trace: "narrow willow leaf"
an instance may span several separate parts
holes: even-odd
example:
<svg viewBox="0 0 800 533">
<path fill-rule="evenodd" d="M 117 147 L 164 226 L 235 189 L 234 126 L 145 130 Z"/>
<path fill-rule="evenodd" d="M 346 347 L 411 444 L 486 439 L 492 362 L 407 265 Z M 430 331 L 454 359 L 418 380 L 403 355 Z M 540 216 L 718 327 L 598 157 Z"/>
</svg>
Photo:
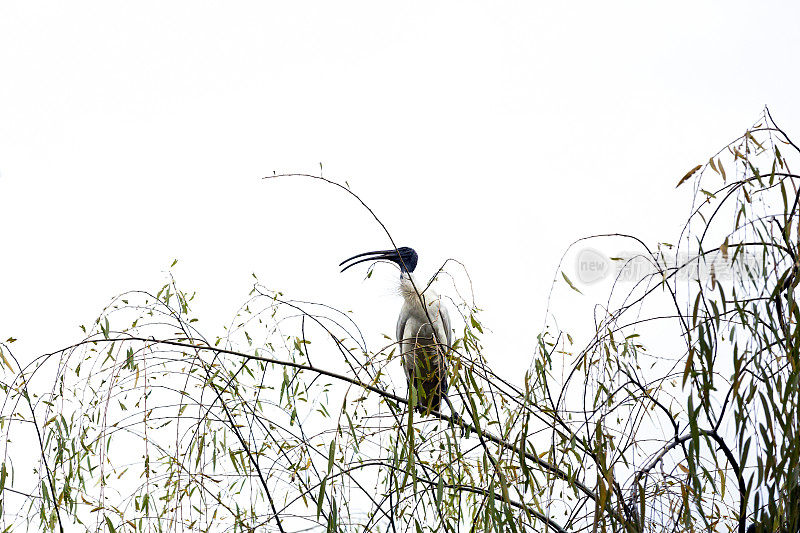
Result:
<svg viewBox="0 0 800 533">
<path fill-rule="evenodd" d="M 325 486 L 327 478 L 326 476 L 320 484 L 320 488 L 318 493 L 317 502 L 317 519 L 319 519 L 322 509 L 324 498 L 325 490 Z"/>
<path fill-rule="evenodd" d="M 571 288 L 575 291 L 581 294 L 583 294 L 580 290 L 575 287 L 575 286 L 562 270 L 562 276 L 569 286 Z"/>
<path fill-rule="evenodd" d="M 699 170 L 702 168 L 702 165 L 698 165 L 684 175 L 677 184 L 676 187 L 677 189 L 681 185 L 686 181 Z"/>
</svg>

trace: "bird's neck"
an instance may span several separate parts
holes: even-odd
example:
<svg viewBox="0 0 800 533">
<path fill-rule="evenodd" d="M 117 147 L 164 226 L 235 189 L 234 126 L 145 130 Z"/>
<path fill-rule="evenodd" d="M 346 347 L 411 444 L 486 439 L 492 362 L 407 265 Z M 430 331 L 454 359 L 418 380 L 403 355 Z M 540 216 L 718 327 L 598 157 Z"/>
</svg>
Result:
<svg viewBox="0 0 800 533">
<path fill-rule="evenodd" d="M 402 272 L 400 279 L 400 292 L 406 303 L 414 307 L 422 308 L 422 304 L 419 297 L 422 296 L 423 300 L 428 304 L 437 298 L 433 290 L 427 287 L 427 283 L 421 283 L 413 274 L 406 272 Z"/>
</svg>

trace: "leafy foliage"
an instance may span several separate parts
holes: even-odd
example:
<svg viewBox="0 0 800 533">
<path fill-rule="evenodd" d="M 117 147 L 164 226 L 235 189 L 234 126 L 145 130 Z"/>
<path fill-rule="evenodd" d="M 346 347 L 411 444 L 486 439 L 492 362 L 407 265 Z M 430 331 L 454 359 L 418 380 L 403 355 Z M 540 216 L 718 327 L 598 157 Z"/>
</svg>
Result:
<svg viewBox="0 0 800 533">
<path fill-rule="evenodd" d="M 551 323 L 539 336 L 528 372 L 520 380 L 505 379 L 490 368 L 481 341 L 483 324 L 467 277 L 454 261 L 446 263 L 437 275 L 461 319 L 449 369 L 451 412 L 423 418 L 412 409 L 403 381 L 396 383 L 399 353 L 394 343 L 372 351 L 351 316 L 322 304 L 293 301 L 255 281 L 251 294 L 222 336 L 205 338 L 191 309 L 194 295 L 181 290 L 173 278 L 156 292 L 130 292 L 114 298 L 79 342 L 20 367 L 8 341 L 2 345 L 2 362 L 14 374 L 1 384 L 4 395 L 0 421 L 4 437 L 0 479 L 3 530 L 170 531 L 578 531 L 633 531 L 739 530 L 752 521 L 765 531 L 799 531 L 800 449 L 798 410 L 800 311 L 795 295 L 800 265 L 800 189 L 785 154 L 800 151 L 765 113 L 761 121 L 678 182 L 679 187 L 694 186 L 694 206 L 676 247 L 663 243 L 653 249 L 634 237 L 614 236 L 634 243 L 652 270 L 625 293 L 617 283 L 584 345 Z M 723 277 L 716 269 L 722 264 L 739 266 Z M 569 289 L 584 297 L 567 275 L 560 272 Z"/>
</svg>

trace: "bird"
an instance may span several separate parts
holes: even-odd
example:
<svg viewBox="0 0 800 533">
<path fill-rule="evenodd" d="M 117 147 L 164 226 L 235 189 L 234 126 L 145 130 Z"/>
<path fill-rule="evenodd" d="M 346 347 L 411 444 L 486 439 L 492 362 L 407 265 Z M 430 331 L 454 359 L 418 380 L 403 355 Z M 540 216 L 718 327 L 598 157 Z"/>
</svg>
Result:
<svg viewBox="0 0 800 533">
<path fill-rule="evenodd" d="M 452 343 L 451 323 L 447 308 L 439 296 L 426 284 L 418 283 L 413 274 L 418 262 L 418 253 L 412 248 L 403 246 L 395 249 L 366 252 L 351 257 L 341 262 L 342 272 L 361 262 L 387 260 L 400 267 L 400 293 L 404 300 L 396 325 L 396 337 L 400 350 L 403 367 L 409 389 L 409 399 L 413 390 L 416 394 L 416 410 L 425 415 L 440 411 L 442 399 L 446 399 L 448 358 Z"/>
</svg>

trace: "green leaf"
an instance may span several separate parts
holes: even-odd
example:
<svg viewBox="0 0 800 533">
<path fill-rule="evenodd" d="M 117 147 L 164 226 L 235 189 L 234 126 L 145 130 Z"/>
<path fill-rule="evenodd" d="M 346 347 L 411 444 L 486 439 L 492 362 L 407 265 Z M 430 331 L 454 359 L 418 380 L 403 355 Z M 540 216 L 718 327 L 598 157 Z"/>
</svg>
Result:
<svg viewBox="0 0 800 533">
<path fill-rule="evenodd" d="M 321 482 L 317 500 L 317 520 L 321 514 L 324 498 L 325 488 L 327 477 L 325 477 Z"/>
<path fill-rule="evenodd" d="M 692 317 L 693 321 L 693 326 L 696 326 L 700 300 L 702 295 L 702 292 L 698 292 L 693 309 Z"/>
<path fill-rule="evenodd" d="M 693 360 L 694 348 L 690 347 L 685 366 L 684 371 L 682 386 L 685 386 L 686 382 L 688 378 L 691 373 Z"/>
<path fill-rule="evenodd" d="M 328 465 L 328 475 L 330 475 L 331 474 L 335 456 L 335 440 L 332 440 L 330 444 L 329 450 Z"/>
<path fill-rule="evenodd" d="M 471 325 L 481 333 L 483 333 L 482 327 L 481 326 L 479 322 L 475 319 L 474 315 L 471 314 L 470 317 Z"/>
<path fill-rule="evenodd" d="M 567 283 L 572 289 L 580 294 L 583 294 L 580 290 L 576 288 L 569 278 L 566 275 L 562 270 L 562 275 L 564 279 Z"/>
</svg>

